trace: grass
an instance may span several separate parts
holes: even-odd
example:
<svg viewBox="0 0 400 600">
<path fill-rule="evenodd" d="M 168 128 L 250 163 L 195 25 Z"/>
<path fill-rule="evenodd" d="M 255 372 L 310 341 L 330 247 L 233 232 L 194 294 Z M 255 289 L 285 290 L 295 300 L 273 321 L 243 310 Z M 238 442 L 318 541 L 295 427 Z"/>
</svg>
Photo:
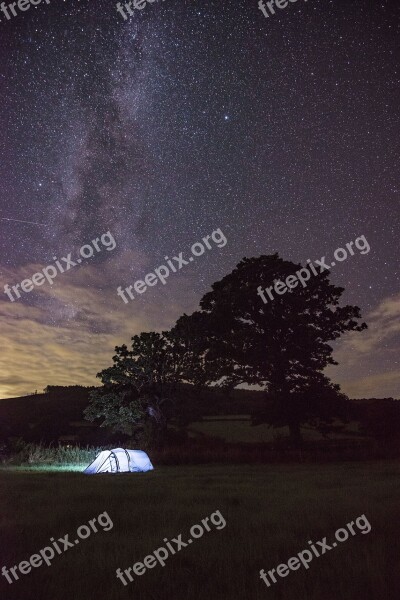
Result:
<svg viewBox="0 0 400 600">
<path fill-rule="evenodd" d="M 0 565 L 14 566 L 46 546 L 52 536 L 57 539 L 68 533 L 73 541 L 76 529 L 106 510 L 115 525 L 110 532 L 101 531 L 55 559 L 51 567 L 39 567 L 10 586 L 3 576 L 0 580 L 0 597 L 6 600 L 91 600 L 95 597 L 110 600 L 130 599 L 141 600 L 232 600 L 343 600 L 397 600 L 400 596 L 400 476 L 400 466 L 396 461 L 317 465 L 234 465 L 164 466 L 146 474 L 87 476 L 81 474 L 17 469 L 0 471 L 0 496 L 3 502 L 0 517 Z M 274 568 L 307 547 L 308 540 L 332 539 L 335 531 L 362 514 L 366 515 L 373 529 L 366 536 L 360 533 L 311 563 L 309 570 L 297 570 L 268 589 L 259 577 L 259 570 Z M 185 540 L 191 526 L 218 509 L 228 523 L 224 529 L 211 531 L 167 560 L 165 567 L 157 566 L 125 587 L 116 579 L 115 569 L 132 566 L 163 544 L 163 538 L 171 539 L 181 533 Z"/>
<path fill-rule="evenodd" d="M 53 446 L 47 446 L 40 444 L 22 443 L 19 451 L 4 459 L 5 463 L 13 464 L 17 465 L 22 464 L 35 466 L 46 465 L 60 466 L 69 465 L 81 466 L 83 468 L 93 461 L 102 448 L 71 446 L 65 446 L 61 445 Z"/>
<path fill-rule="evenodd" d="M 289 447 L 288 436 L 276 434 L 275 438 L 268 443 L 227 442 L 217 437 L 201 436 L 192 438 L 185 443 L 169 444 L 159 449 L 146 449 L 156 465 L 195 465 L 213 463 L 235 464 L 312 463 L 336 463 L 343 461 L 394 459 L 400 457 L 400 447 L 395 445 L 384 447 L 360 437 L 348 438 L 338 436 L 329 440 L 306 438 L 304 445 L 300 450 Z M 0 468 L 27 467 L 50 467 L 54 470 L 83 471 L 86 466 L 92 462 L 99 452 L 114 445 L 98 448 L 91 446 L 82 447 L 73 445 L 46 446 L 41 444 L 25 443 L 20 440 L 16 442 L 13 452 L 4 450 L 0 455 Z"/>
</svg>

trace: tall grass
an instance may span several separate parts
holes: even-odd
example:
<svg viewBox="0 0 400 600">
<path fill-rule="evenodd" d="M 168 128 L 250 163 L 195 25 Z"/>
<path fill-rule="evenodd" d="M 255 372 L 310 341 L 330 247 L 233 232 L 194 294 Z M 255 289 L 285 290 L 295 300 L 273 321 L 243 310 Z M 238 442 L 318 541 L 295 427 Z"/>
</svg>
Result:
<svg viewBox="0 0 400 600">
<path fill-rule="evenodd" d="M 310 441 L 301 449 L 296 450 L 290 447 L 286 440 L 276 440 L 272 443 L 227 443 L 216 438 L 194 439 L 180 445 L 167 445 L 161 449 L 146 449 L 154 465 L 174 465 L 220 463 L 235 464 L 302 463 L 331 462 L 358 460 L 392 459 L 400 456 L 400 446 L 383 446 L 363 440 Z M 62 467 L 71 466 L 84 468 L 94 460 L 98 453 L 112 446 L 97 447 L 63 446 L 46 446 L 38 444 L 20 442 L 17 448 L 12 453 L 0 455 L 0 462 L 4 465 L 27 466 L 35 467 L 46 466 Z"/>
<path fill-rule="evenodd" d="M 85 466 L 94 460 L 96 456 L 103 448 L 71 446 L 65 446 L 61 445 L 47 447 L 40 444 L 27 443 L 29 444 L 23 444 L 17 452 L 7 455 L 3 455 L 1 460 L 2 464 L 15 465 L 25 465 L 38 466 L 42 465 L 57 466 L 73 465 L 80 466 Z"/>
</svg>

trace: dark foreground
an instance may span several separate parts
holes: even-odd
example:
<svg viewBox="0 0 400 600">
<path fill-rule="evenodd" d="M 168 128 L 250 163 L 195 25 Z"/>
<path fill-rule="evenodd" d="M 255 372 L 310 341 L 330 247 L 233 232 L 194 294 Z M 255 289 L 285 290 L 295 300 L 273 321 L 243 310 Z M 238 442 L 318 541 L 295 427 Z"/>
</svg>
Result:
<svg viewBox="0 0 400 600">
<path fill-rule="evenodd" d="M 400 590 L 400 465 L 393 462 L 375 462 L 317 466 L 226 466 L 162 467 L 149 474 L 84 476 L 79 473 L 0 471 L 1 529 L 0 566 L 13 567 L 50 544 L 50 537 L 57 539 L 69 534 L 69 540 L 75 541 L 77 528 L 106 511 L 114 524 L 110 531 L 101 530 L 54 558 L 51 566 L 39 566 L 10 585 L 4 576 L 0 578 L 0 598 L 7 600 L 114 600 L 128 598 L 139 600 L 257 600 L 266 598 L 284 600 L 399 600 Z M 334 532 L 364 513 L 373 528 L 368 534 L 358 533 L 310 563 L 310 568 L 293 571 L 268 588 L 259 578 L 259 569 L 271 570 L 308 547 L 308 540 L 334 539 Z M 116 568 L 126 569 L 166 544 L 162 538 L 188 540 L 190 527 L 219 509 L 226 521 L 226 528 L 215 528 L 167 559 L 164 568 L 158 564 L 125 587 L 116 576 Z"/>
</svg>

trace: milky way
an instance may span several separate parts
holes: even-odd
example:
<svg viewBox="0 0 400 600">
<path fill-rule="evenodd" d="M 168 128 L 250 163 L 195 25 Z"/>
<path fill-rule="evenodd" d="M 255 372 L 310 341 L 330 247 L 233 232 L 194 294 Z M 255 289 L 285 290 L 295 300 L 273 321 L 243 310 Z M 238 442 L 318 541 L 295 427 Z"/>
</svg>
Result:
<svg viewBox="0 0 400 600">
<path fill-rule="evenodd" d="M 341 263 L 332 272 L 332 280 L 347 289 L 343 300 L 359 305 L 371 329 L 343 340 L 335 349 L 340 365 L 328 373 L 352 396 L 400 396 L 398 352 L 400 346 L 398 141 L 399 137 L 399 9 L 397 1 L 300 0 L 266 20 L 254 0 L 168 0 L 152 3 L 125 23 L 110 0 L 52 2 L 0 22 L 1 67 L 0 188 L 1 284 L 14 284 L 109 230 L 118 242 L 114 252 L 103 252 L 81 266 L 58 277 L 53 286 L 42 286 L 12 304 L 2 292 L 0 300 L 3 339 L 0 397 L 23 394 L 51 383 L 93 383 L 95 374 L 110 362 L 114 345 L 143 330 L 169 328 L 183 311 L 191 312 L 212 283 L 234 268 L 241 258 L 276 252 L 295 263 L 319 258 L 363 234 L 368 239 L 372 252 Z M 226 247 L 197 261 L 165 286 L 156 287 L 126 307 L 115 294 L 117 285 L 128 285 L 161 263 L 164 256 L 178 253 L 219 227 L 229 239 Z"/>
</svg>

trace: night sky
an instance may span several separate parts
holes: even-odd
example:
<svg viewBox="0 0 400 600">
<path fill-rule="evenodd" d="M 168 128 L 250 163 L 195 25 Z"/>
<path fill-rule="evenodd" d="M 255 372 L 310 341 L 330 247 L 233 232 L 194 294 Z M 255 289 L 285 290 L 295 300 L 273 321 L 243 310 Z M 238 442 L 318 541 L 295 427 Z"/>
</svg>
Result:
<svg viewBox="0 0 400 600">
<path fill-rule="evenodd" d="M 231 271 L 242 258 L 274 253 L 298 263 L 332 256 L 335 249 L 365 234 L 371 249 L 367 255 L 357 252 L 332 269 L 332 282 L 347 288 L 342 301 L 358 305 L 370 329 L 345 336 L 335 347 L 335 358 L 341 363 L 327 372 L 352 397 L 400 397 L 399 188 L 399 41 L 400 5 L 398 0 L 299 0 L 266 19 L 254 0 L 158 0 L 124 22 L 111 0 L 50 0 L 8 19 L 0 13 L 0 125 L 1 341 L 0 398 L 22 395 L 51 384 L 94 384 L 96 373 L 110 364 L 115 344 L 127 343 L 136 332 L 169 329 L 183 312 L 192 312 L 212 283 Z M 222 248 L 215 247 L 175 274 L 126 305 L 116 293 L 117 286 L 127 287 L 165 262 L 163 257 L 190 253 L 190 246 L 220 227 L 229 242 Z M 13 302 L 3 292 L 4 284 L 15 285 L 61 257 L 76 256 L 80 247 L 110 230 L 117 247 L 89 259 Z"/>
</svg>

